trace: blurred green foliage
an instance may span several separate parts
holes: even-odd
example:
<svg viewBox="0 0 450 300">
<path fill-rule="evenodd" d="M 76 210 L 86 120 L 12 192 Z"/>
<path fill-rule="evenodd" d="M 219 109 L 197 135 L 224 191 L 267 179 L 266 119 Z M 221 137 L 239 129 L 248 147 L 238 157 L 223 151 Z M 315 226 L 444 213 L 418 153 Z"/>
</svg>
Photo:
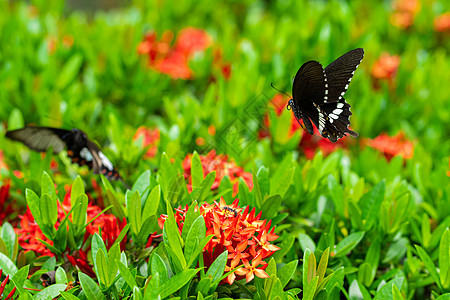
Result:
<svg viewBox="0 0 450 300">
<path fill-rule="evenodd" d="M 92 187 L 85 170 L 72 165 L 64 153 L 55 157 L 59 165 L 57 172 L 50 167 L 50 154 L 44 159 L 17 143 L 5 139 L 4 132 L 30 124 L 81 129 L 98 142 L 128 183 L 136 182 L 134 188 L 141 195 L 125 194 L 118 184 L 104 185 L 112 205 L 130 206 L 152 191 L 152 199 L 160 199 L 153 191 L 160 185 L 162 200 L 174 207 L 191 203 L 198 199 L 212 201 L 218 194 L 187 193 L 180 163 L 189 152 L 204 154 L 211 149 L 229 156 L 253 175 L 254 187 L 251 191 L 240 181 L 238 197 L 241 205 L 253 206 L 276 225 L 282 250 L 273 255 L 279 267 L 304 257 L 321 257 L 328 247 L 331 252 L 326 275 L 335 274 L 325 285 L 326 292 L 310 288 L 301 275 L 316 268 L 303 268 L 302 260 L 286 288 L 309 288 L 305 294 L 321 299 L 355 298 L 372 299 L 435 298 L 450 291 L 448 280 L 448 233 L 450 206 L 449 156 L 450 152 L 450 88 L 450 41 L 448 33 L 435 32 L 433 19 L 449 10 L 447 0 L 422 0 L 411 27 L 404 29 L 392 25 L 393 3 L 389 1 L 298 1 L 294 0 L 264 1 L 135 1 L 125 8 L 91 13 L 72 11 L 63 1 L 41 1 L 0 1 L 0 143 L 5 163 L 13 170 L 21 170 L 25 176 L 21 179 L 3 169 L 2 176 L 13 178 L 13 198 L 25 206 L 25 187 L 39 194 L 42 170 L 48 172 L 61 191 L 82 172 L 87 191 Z M 275 93 L 270 83 L 290 93 L 293 77 L 302 63 L 314 59 L 326 65 L 347 51 L 359 47 L 365 48 L 365 56 L 345 97 L 352 106 L 351 127 L 361 135 L 347 150 L 338 150 L 325 158 L 319 151 L 312 160 L 307 160 L 299 146 L 301 132 L 288 137 L 291 111 L 285 111 L 277 119 L 269 103 Z M 196 76 L 191 80 L 177 80 L 147 67 L 147 58 L 138 54 L 137 49 L 145 34 L 154 30 L 159 38 L 166 31 L 178 32 L 189 26 L 204 29 L 212 37 L 213 46 L 193 57 L 189 64 Z M 406 160 L 398 156 L 389 161 L 378 151 L 365 146 L 365 139 L 374 138 L 383 132 L 393 135 L 402 130 L 414 144 L 414 157 Z M 391 83 L 381 81 L 379 89 L 374 88 L 372 66 L 384 52 L 400 56 L 400 65 Z M 140 125 L 159 128 L 161 134 L 156 157 L 142 160 L 142 148 L 132 138 Z M 135 275 L 148 277 L 121 257 L 120 272 L 132 288 Z M 231 77 L 227 81 L 214 66 L 214 51 L 222 51 L 223 60 L 231 65 Z M 233 199 L 230 182 L 226 176 L 217 191 L 230 203 Z M 267 112 L 271 116 L 270 138 L 259 139 L 258 135 Z M 90 278 L 80 277 L 82 287 L 93 286 L 92 293 L 102 293 Z M 101 283 L 110 288 L 111 280 L 105 277 Z M 131 230 L 136 238 L 139 233 L 139 224 Z M 112 254 L 105 251 L 102 256 L 106 261 Z M 164 212 L 166 205 L 159 204 L 159 213 Z M 259 282 L 258 291 L 266 291 Z M 212 125 L 216 134 L 208 133 Z M 53 227 L 48 234 L 56 235 Z"/>
</svg>

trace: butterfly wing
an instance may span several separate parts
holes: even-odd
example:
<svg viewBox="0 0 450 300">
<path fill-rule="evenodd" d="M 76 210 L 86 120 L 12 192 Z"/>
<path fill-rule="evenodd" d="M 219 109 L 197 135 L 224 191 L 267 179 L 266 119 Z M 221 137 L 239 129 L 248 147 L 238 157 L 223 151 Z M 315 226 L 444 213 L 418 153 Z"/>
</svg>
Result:
<svg viewBox="0 0 450 300">
<path fill-rule="evenodd" d="M 293 88 L 293 99 L 295 106 L 302 107 L 302 104 L 308 101 L 318 102 L 323 100 L 325 94 L 325 90 L 324 83 L 325 76 L 322 65 L 316 61 L 310 61 L 303 64 L 298 71 L 294 79 Z"/>
<path fill-rule="evenodd" d="M 364 51 L 361 47 L 348 52 L 340 57 L 334 61 L 324 69 L 326 80 L 326 94 L 325 103 L 330 102 L 336 102 L 340 101 L 346 92 L 353 76 L 357 68 L 361 62 L 364 56 Z"/>
<path fill-rule="evenodd" d="M 67 147 L 67 143 L 73 136 L 73 132 L 69 130 L 47 127 L 42 127 L 28 126 L 23 128 L 15 130 L 9 131 L 6 133 L 6 137 L 21 142 L 31 149 L 35 151 L 41 152 L 45 152 L 49 147 L 53 147 L 53 151 L 55 154 L 58 153 Z"/>
<path fill-rule="evenodd" d="M 100 149 L 93 141 L 87 140 L 87 147 L 80 150 L 80 154 L 88 163 L 92 163 L 93 174 L 102 174 L 109 180 L 113 179 L 114 180 L 122 180 L 117 170 L 113 165 L 109 159 L 104 155 Z"/>
</svg>

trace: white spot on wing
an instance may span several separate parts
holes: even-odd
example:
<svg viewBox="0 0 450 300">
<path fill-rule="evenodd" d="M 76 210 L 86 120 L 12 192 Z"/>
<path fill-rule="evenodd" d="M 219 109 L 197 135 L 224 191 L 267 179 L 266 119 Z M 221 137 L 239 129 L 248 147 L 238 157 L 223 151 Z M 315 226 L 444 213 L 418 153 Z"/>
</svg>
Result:
<svg viewBox="0 0 450 300">
<path fill-rule="evenodd" d="M 338 115 L 341 113 L 342 113 L 343 110 L 341 109 L 334 109 L 333 112 L 333 114 Z"/>
<path fill-rule="evenodd" d="M 325 90 L 325 95 L 327 95 L 328 94 L 328 90 Z"/>
<path fill-rule="evenodd" d="M 114 168 L 112 164 L 106 156 L 100 151 L 98 152 L 100 153 L 98 153 L 103 165 L 109 170 L 113 170 Z"/>
<path fill-rule="evenodd" d="M 338 103 L 337 106 L 337 108 L 343 108 L 344 106 L 344 104 L 342 103 Z"/>
<path fill-rule="evenodd" d="M 83 147 L 80 152 L 80 156 L 84 159 L 89 162 L 93 160 L 93 157 L 90 151 L 85 147 Z"/>
<path fill-rule="evenodd" d="M 338 119 L 338 116 L 334 114 L 329 114 L 330 118 L 337 119 Z"/>
</svg>

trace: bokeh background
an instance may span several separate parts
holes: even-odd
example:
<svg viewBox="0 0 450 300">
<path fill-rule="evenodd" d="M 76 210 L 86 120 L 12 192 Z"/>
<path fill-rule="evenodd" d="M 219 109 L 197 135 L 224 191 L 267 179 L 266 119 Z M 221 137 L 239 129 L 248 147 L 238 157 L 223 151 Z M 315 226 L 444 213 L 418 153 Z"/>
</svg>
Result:
<svg viewBox="0 0 450 300">
<path fill-rule="evenodd" d="M 29 124 L 45 126 L 82 129 L 101 146 L 130 186 L 145 170 L 151 170 L 154 185 L 164 176 L 163 152 L 174 165 L 174 171 L 184 176 L 190 191 L 190 154 L 200 153 L 204 172 L 217 171 L 214 193 L 230 201 L 236 197 L 242 199 L 242 205 L 253 204 L 259 209 L 254 187 L 261 189 L 264 200 L 278 193 L 276 208 L 262 213 L 280 227 L 282 240 L 295 235 L 296 242 L 285 253 L 288 260 L 297 259 L 306 246 L 298 234 L 308 234 L 316 244 L 333 221 L 341 238 L 363 226 L 351 218 L 354 213 L 349 202 L 357 203 L 362 195 L 384 179 L 386 187 L 383 209 L 373 217 L 381 223 L 383 241 L 378 278 L 388 269 L 404 272 L 412 285 L 403 291 L 409 296 L 428 297 L 435 288 L 432 282 L 422 283 L 428 272 L 422 267 L 404 269 L 406 255 L 415 255 L 414 244 L 419 243 L 436 255 L 437 243 L 427 243 L 420 231 L 426 219 L 433 228 L 445 228 L 450 214 L 450 55 L 450 5 L 447 0 L 339 1 L 280 0 L 276 1 L 188 1 L 36 1 L 0 1 L 0 157 L 1 179 L 4 183 L 12 179 L 11 198 L 18 202 L 17 209 L 25 207 L 24 187 L 38 190 L 42 170 L 46 170 L 61 189 L 81 173 L 88 190 L 97 188 L 95 176 L 88 169 L 72 165 L 64 152 L 45 161 L 22 145 L 4 138 L 5 132 Z M 346 52 L 360 47 L 365 49 L 365 56 L 354 76 L 345 98 L 352 105 L 351 128 L 360 134 L 358 138 L 344 138 L 334 144 L 316 134 L 311 136 L 303 131 L 286 106 L 289 98 L 270 87 L 271 83 L 291 95 L 292 78 L 303 63 L 315 59 L 325 66 Z M 364 259 L 367 248 L 361 247 L 352 258 L 355 266 Z M 173 206 L 189 204 L 192 198 L 181 196 L 172 201 Z M 367 288 L 375 292 L 377 286 L 369 281 Z M 364 240 L 367 247 L 370 240 L 368 232 Z"/>
</svg>

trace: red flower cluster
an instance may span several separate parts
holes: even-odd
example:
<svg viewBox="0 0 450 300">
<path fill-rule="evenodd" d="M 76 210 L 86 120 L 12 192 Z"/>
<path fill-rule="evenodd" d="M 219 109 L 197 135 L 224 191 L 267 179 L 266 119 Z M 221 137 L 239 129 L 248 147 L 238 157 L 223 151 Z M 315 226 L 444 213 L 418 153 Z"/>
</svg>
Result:
<svg viewBox="0 0 450 300">
<path fill-rule="evenodd" d="M 450 12 L 447 12 L 435 18 L 434 23 L 434 27 L 435 31 L 443 33 L 450 33 Z"/>
<path fill-rule="evenodd" d="M 391 24 L 402 29 L 406 29 L 413 25 L 415 16 L 419 12 L 420 8 L 420 2 L 417 0 L 398 0 L 393 3 L 394 11 L 391 17 Z"/>
<path fill-rule="evenodd" d="M 339 148 L 346 148 L 349 143 L 350 139 L 345 136 L 334 143 L 327 139 L 322 137 L 318 129 L 314 125 L 314 134 L 310 135 L 307 131 L 304 131 L 302 137 L 300 144 L 300 147 L 303 151 L 307 159 L 313 159 L 318 148 L 322 152 L 325 157 L 330 154 Z"/>
<path fill-rule="evenodd" d="M 7 184 L 3 184 L 0 188 L 0 225 L 2 225 L 4 221 L 6 221 L 8 216 L 10 216 L 14 211 L 13 207 L 12 207 L 11 203 L 10 194 L 9 196 L 10 183 L 5 183 Z"/>
<path fill-rule="evenodd" d="M 365 144 L 382 152 L 389 161 L 395 156 L 400 155 L 405 159 L 409 159 L 413 157 L 414 147 L 413 143 L 410 140 L 409 142 L 401 131 L 395 136 L 391 137 L 384 133 L 381 134 L 374 139 L 366 139 Z"/>
<path fill-rule="evenodd" d="M 397 55 L 390 55 L 387 53 L 383 53 L 380 58 L 376 61 L 372 67 L 371 73 L 374 80 L 373 85 L 375 89 L 380 89 L 380 80 L 386 80 L 390 86 L 392 84 L 394 79 L 398 68 L 400 63 L 400 57 Z"/>
<path fill-rule="evenodd" d="M 226 281 L 231 285 L 236 278 L 236 274 L 239 276 L 245 276 L 247 282 L 251 281 L 255 275 L 261 278 L 267 278 L 268 274 L 263 270 L 267 267 L 267 263 L 261 260 L 270 256 L 280 248 L 270 243 L 279 237 L 274 233 L 275 227 L 271 229 L 271 221 L 261 220 L 261 211 L 256 217 L 254 208 L 249 212 L 248 206 L 244 209 L 238 206 L 238 198 L 228 207 L 222 197 L 220 204 L 216 202 L 213 204 L 203 204 L 199 209 L 205 221 L 207 231 L 205 236 L 213 235 L 213 237 L 203 250 L 203 257 L 205 266 L 209 267 L 219 255 L 228 249 L 228 260 L 226 265 L 225 272 L 229 272 L 240 266 L 236 271 L 228 275 Z M 185 218 L 188 207 L 175 209 L 175 218 L 181 234 Z M 167 216 L 162 214 L 158 221 L 162 229 Z"/>
<path fill-rule="evenodd" d="M 24 215 L 20 216 L 19 215 L 21 228 L 15 228 L 15 231 L 18 236 L 19 244 L 25 251 L 34 251 L 39 255 L 44 255 L 53 256 L 50 250 L 37 239 L 43 240 L 51 245 L 54 243 L 46 238 L 32 216 L 31 212 L 28 208 L 27 211 Z M 108 214 L 102 214 L 86 227 L 85 241 L 89 235 L 92 235 L 101 229 L 101 234 L 107 248 L 110 248 L 126 224 L 124 219 L 121 223 L 114 215 Z M 54 227 L 58 228 L 61 222 L 59 221 L 64 219 L 66 214 L 70 211 L 71 207 L 70 200 L 70 191 L 68 191 L 65 196 L 62 206 L 58 204 L 58 221 Z M 94 205 L 88 204 L 87 213 L 87 223 L 101 213 L 102 209 L 99 207 Z M 120 246 L 124 248 L 126 241 L 125 237 Z"/>
<path fill-rule="evenodd" d="M 143 41 L 138 46 L 137 50 L 139 54 L 148 56 L 148 63 L 149 67 L 162 73 L 167 74 L 173 78 L 189 79 L 193 77 L 193 74 L 188 64 L 190 59 L 195 52 L 203 51 L 211 45 L 212 41 L 211 37 L 203 30 L 190 27 L 180 31 L 173 47 L 170 44 L 173 38 L 173 34 L 171 31 L 167 31 L 163 34 L 161 39 L 158 41 L 155 31 L 146 35 Z"/>
<path fill-rule="evenodd" d="M 160 140 L 160 132 L 157 128 L 155 129 L 151 129 L 144 126 L 140 126 L 136 132 L 133 138 L 134 141 L 138 141 L 141 137 L 142 139 L 142 147 L 144 148 L 148 147 L 148 149 L 144 156 L 147 159 L 155 157 L 156 154 L 158 149 L 158 144 Z"/>
<path fill-rule="evenodd" d="M 213 190 L 218 188 L 221 181 L 225 176 L 229 176 L 230 181 L 233 185 L 233 190 L 235 196 L 238 191 L 239 178 L 243 178 L 243 179 L 251 191 L 253 187 L 253 183 L 252 174 L 248 172 L 245 172 L 243 168 L 236 165 L 234 161 L 229 161 L 227 155 L 221 155 L 223 154 L 216 155 L 215 150 L 211 150 L 206 156 L 200 154 L 200 158 L 203 170 L 204 176 L 205 176 L 211 172 L 216 171 L 216 177 L 214 182 L 211 188 Z M 191 165 L 191 160 L 192 154 L 188 154 L 182 163 L 184 171 L 184 176 L 188 181 L 188 190 L 192 193 Z"/>
</svg>

